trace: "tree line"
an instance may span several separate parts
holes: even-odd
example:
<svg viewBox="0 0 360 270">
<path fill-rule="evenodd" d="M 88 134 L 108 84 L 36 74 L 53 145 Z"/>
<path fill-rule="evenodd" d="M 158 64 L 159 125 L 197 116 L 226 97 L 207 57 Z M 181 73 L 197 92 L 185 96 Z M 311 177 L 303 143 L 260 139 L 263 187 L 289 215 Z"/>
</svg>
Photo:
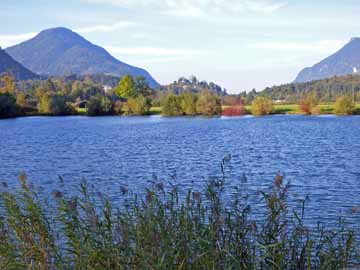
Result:
<svg viewBox="0 0 360 270">
<path fill-rule="evenodd" d="M 279 102 L 275 98 L 285 98 L 267 90 L 259 93 L 254 90 L 250 92 L 236 95 L 229 95 L 220 87 L 212 83 L 200 82 L 194 77 L 187 79 L 181 78 L 167 88 L 152 89 L 143 76 L 135 77 L 127 75 L 116 81 L 116 77 L 93 76 L 52 78 L 41 80 L 16 82 L 12 75 L 3 75 L 0 81 L 0 118 L 30 115 L 62 115 L 85 114 L 90 116 L 105 115 L 147 115 L 152 112 L 151 108 L 158 107 L 164 116 L 200 115 L 213 116 L 223 115 L 234 116 L 250 113 L 254 115 L 265 115 L 275 113 L 273 101 Z M 292 101 L 280 99 L 280 102 L 298 104 L 301 112 L 308 115 L 321 113 L 319 105 L 323 100 L 315 90 L 304 91 Z M 352 114 L 356 112 L 355 103 L 358 99 L 355 85 L 351 90 L 342 91 L 336 95 L 334 109 L 335 114 Z M 346 77 L 329 79 L 322 81 L 327 82 L 339 80 L 346 82 L 348 77 L 350 81 L 360 80 L 360 76 L 348 76 Z M 310 85 L 318 84 L 319 82 L 298 84 L 293 87 L 303 87 Z M 110 80 L 110 85 L 103 85 Z"/>
</svg>

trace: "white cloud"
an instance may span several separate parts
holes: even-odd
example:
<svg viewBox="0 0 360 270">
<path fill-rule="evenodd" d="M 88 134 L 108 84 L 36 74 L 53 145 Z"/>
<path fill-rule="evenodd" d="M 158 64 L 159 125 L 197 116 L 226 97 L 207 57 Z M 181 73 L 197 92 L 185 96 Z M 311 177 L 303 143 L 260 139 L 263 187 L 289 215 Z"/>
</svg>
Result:
<svg viewBox="0 0 360 270">
<path fill-rule="evenodd" d="M 108 4 L 125 7 L 138 7 L 140 6 L 153 9 L 159 11 L 160 13 L 175 16 L 197 17 L 212 14 L 216 15 L 229 14 L 237 14 L 243 12 L 250 12 L 268 14 L 272 13 L 286 6 L 287 2 L 280 2 L 280 0 L 82 0 L 91 3 Z"/>
<path fill-rule="evenodd" d="M 32 38 L 36 36 L 38 34 L 35 32 L 29 32 L 31 33 L 27 33 L 8 35 L 0 35 L 0 47 L 1 45 L 4 49 L 5 48 L 15 45 L 24 41 Z"/>
<path fill-rule="evenodd" d="M 288 51 L 303 52 L 326 53 L 330 53 L 335 51 L 341 48 L 345 44 L 345 40 L 321 40 L 323 41 L 311 42 L 269 42 L 255 43 L 249 46 L 254 48 L 261 49 L 281 51 Z"/>
<path fill-rule="evenodd" d="M 135 23 L 127 21 L 122 21 L 109 25 L 97 25 L 85 27 L 78 28 L 74 30 L 75 32 L 83 34 L 85 33 L 100 32 L 111 32 L 122 28 L 126 28 L 135 24 Z"/>
</svg>

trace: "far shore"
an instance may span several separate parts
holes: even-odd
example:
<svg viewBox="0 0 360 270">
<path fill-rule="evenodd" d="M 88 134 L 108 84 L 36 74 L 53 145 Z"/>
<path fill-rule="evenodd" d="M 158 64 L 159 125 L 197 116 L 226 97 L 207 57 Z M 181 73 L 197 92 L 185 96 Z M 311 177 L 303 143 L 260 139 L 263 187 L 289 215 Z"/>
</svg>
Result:
<svg viewBox="0 0 360 270">
<path fill-rule="evenodd" d="M 273 112 L 269 115 L 305 115 L 301 110 L 299 104 L 277 104 L 273 106 Z M 44 117 L 69 116 L 88 116 L 86 109 L 82 108 L 83 109 L 77 109 L 75 114 L 67 115 L 53 115 L 35 114 L 37 113 L 32 114 L 28 114 L 15 117 L 4 118 L 0 118 L 0 119 L 5 119 L 14 118 L 43 116 Z M 318 104 L 319 109 L 319 113 L 311 116 L 324 115 L 335 115 L 334 110 L 334 104 Z M 145 116 L 162 115 L 162 107 L 152 107 L 149 114 L 145 115 L 136 115 L 139 116 Z M 241 116 L 247 116 L 252 115 L 251 110 L 251 105 L 247 105 L 245 108 L 245 114 Z M 134 117 L 122 114 L 109 114 L 107 115 L 90 116 L 88 117 L 109 116 L 117 116 L 122 117 L 120 116 Z M 356 106 L 356 112 L 352 115 L 360 115 L 360 102 Z M 240 116 L 226 116 L 227 118 L 238 117 L 242 117 Z M 231 106 L 222 106 L 223 110 Z M 176 116 L 179 117 L 183 117 L 183 116 Z M 184 116 L 185 118 L 189 116 Z"/>
</svg>

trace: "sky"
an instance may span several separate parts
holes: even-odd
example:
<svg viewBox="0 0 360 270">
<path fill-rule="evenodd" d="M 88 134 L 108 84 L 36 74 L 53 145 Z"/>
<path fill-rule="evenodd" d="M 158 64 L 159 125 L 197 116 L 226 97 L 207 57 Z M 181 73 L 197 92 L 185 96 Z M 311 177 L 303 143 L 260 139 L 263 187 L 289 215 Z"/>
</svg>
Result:
<svg viewBox="0 0 360 270">
<path fill-rule="evenodd" d="M 114 56 L 125 63 L 146 68 L 160 84 L 168 84 L 183 76 L 187 77 L 194 75 L 201 80 L 212 81 L 227 89 L 231 94 L 253 89 L 262 90 L 266 87 L 291 82 L 302 68 L 312 65 L 340 49 L 344 45 L 353 37 L 360 36 L 360 21 L 358 17 L 360 6 L 359 0 L 181 0 L 65 0 L 59 1 L 37 0 L 0 0 L 0 47 L 5 48 L 31 38 L 44 29 L 61 26 L 69 28 L 80 34 L 90 41 L 107 49 Z"/>
</svg>

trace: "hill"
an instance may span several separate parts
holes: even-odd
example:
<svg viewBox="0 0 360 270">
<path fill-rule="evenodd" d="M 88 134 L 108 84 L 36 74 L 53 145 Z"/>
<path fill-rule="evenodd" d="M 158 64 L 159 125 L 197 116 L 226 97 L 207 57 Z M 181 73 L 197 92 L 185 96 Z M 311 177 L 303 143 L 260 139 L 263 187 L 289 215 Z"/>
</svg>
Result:
<svg viewBox="0 0 360 270">
<path fill-rule="evenodd" d="M 268 96 L 274 100 L 285 100 L 289 102 L 293 102 L 297 103 L 303 96 L 309 93 L 315 93 L 320 102 L 331 102 L 335 101 L 337 97 L 344 95 L 352 95 L 358 101 L 360 101 L 360 75 L 356 74 L 354 75 L 349 75 L 337 77 L 337 76 L 331 78 L 320 80 L 302 83 L 296 83 L 288 84 L 266 88 L 265 90 L 259 93 L 260 94 Z"/>
<path fill-rule="evenodd" d="M 90 74 L 103 74 L 121 77 L 127 74 L 135 76 L 144 76 L 151 86 L 155 88 L 159 85 L 154 79 L 146 70 L 126 64 L 118 60 L 111 55 L 103 48 L 93 44 L 78 34 L 66 28 L 59 27 L 59 28 L 48 29 L 41 32 L 35 37 L 20 44 L 7 48 L 6 52 L 23 65 L 36 73 L 51 76 L 63 76 L 73 74 L 83 75 Z"/>
<path fill-rule="evenodd" d="M 195 93 L 199 93 L 205 90 L 208 90 L 220 96 L 228 95 L 227 94 L 226 89 L 224 89 L 220 86 L 212 82 L 209 83 L 205 81 L 200 81 L 194 76 L 193 76 L 188 79 L 184 77 L 182 77 L 172 83 L 168 85 L 162 86 L 159 88 L 163 91 L 170 91 L 176 94 L 180 94 L 187 91 Z"/>
<path fill-rule="evenodd" d="M 39 76 L 35 74 L 21 65 L 21 64 L 16 61 L 8 54 L 3 50 L 0 47 L 0 75 L 3 74 L 8 73 L 13 75 L 16 79 L 17 80 L 22 80 L 35 79 L 39 77 Z"/>
<path fill-rule="evenodd" d="M 337 52 L 311 67 L 305 68 L 300 72 L 294 82 L 304 82 L 323 79 L 328 78 L 335 76 L 341 76 L 360 72 L 360 38 L 354 38 Z"/>
</svg>

